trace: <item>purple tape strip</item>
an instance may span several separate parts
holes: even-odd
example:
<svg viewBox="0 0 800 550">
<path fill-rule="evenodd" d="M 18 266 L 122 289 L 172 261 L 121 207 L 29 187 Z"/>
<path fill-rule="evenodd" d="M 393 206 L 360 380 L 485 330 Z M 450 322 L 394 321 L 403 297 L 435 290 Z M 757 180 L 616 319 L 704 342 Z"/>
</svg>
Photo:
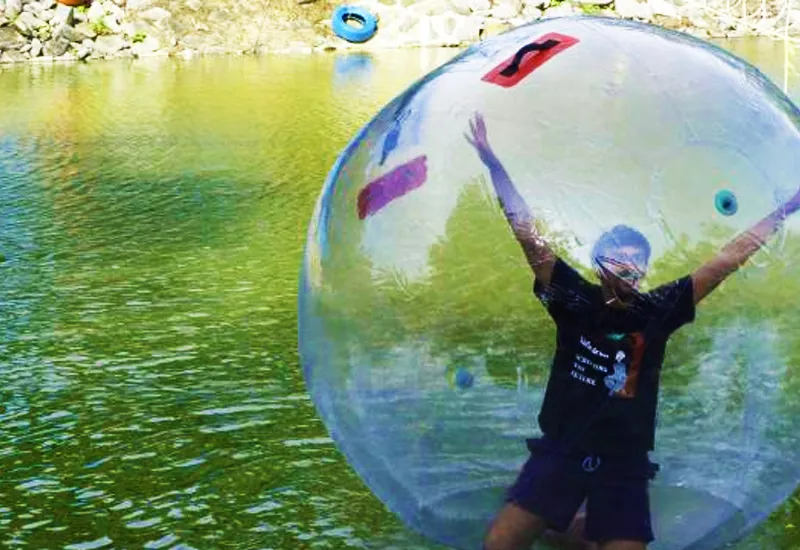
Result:
<svg viewBox="0 0 800 550">
<path fill-rule="evenodd" d="M 422 155 L 398 167 L 370 183 L 359 192 L 357 204 L 359 220 L 374 214 L 392 201 L 419 187 L 427 180 L 427 155 Z"/>
</svg>

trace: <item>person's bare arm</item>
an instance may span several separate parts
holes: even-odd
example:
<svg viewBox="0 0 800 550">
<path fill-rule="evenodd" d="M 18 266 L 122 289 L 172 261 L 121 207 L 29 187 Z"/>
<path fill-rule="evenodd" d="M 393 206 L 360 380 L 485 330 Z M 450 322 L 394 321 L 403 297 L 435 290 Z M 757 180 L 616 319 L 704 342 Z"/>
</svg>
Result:
<svg viewBox="0 0 800 550">
<path fill-rule="evenodd" d="M 484 120 L 480 114 L 476 114 L 470 125 L 470 134 L 466 135 L 467 140 L 476 150 L 481 160 L 489 170 L 491 181 L 506 218 L 514 234 L 521 246 L 539 284 L 547 286 L 550 282 L 556 260 L 556 256 L 539 233 L 535 225 L 533 216 L 528 206 L 512 182 L 507 172 L 489 144 Z"/>
<path fill-rule="evenodd" d="M 492 183 L 505 216 L 531 267 L 537 280 L 545 286 L 549 284 L 557 257 L 537 230 L 533 216 L 528 206 L 520 195 L 500 161 L 496 157 L 487 162 Z"/>
<path fill-rule="evenodd" d="M 771 213 L 748 230 L 739 235 L 722 248 L 717 255 L 695 271 L 691 276 L 693 285 L 694 303 L 698 303 L 716 289 L 720 283 L 746 263 L 748 259 L 764 245 L 767 241 L 782 225 L 787 216 L 798 209 L 793 200 Z"/>
</svg>

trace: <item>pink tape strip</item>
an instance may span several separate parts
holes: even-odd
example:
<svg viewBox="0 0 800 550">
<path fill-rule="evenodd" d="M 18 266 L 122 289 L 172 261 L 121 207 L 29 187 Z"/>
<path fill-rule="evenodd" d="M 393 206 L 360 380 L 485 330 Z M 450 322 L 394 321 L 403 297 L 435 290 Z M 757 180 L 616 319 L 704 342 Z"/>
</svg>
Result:
<svg viewBox="0 0 800 550">
<path fill-rule="evenodd" d="M 427 180 L 427 155 L 422 155 L 396 168 L 365 186 L 359 194 L 357 203 L 359 220 L 374 214 L 392 201 L 419 187 Z"/>
</svg>

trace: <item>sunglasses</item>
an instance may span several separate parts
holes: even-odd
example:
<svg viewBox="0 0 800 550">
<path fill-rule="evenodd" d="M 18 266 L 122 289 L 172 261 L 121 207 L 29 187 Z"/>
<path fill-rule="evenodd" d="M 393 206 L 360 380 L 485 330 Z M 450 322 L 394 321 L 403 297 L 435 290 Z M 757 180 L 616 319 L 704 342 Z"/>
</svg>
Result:
<svg viewBox="0 0 800 550">
<path fill-rule="evenodd" d="M 637 257 L 630 262 L 623 262 L 613 258 L 599 255 L 596 259 L 596 263 L 601 270 L 606 274 L 612 275 L 624 281 L 631 283 L 635 283 L 642 279 L 644 275 L 644 269 L 640 266 L 644 264 Z"/>
</svg>

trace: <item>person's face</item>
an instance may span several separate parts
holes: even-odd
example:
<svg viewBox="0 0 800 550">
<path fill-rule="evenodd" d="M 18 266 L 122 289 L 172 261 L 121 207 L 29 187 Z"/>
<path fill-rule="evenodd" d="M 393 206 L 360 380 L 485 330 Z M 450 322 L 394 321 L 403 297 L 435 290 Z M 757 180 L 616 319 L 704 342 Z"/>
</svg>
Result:
<svg viewBox="0 0 800 550">
<path fill-rule="evenodd" d="M 640 248 L 633 246 L 624 246 L 608 250 L 605 255 L 598 258 L 598 264 L 597 273 L 606 294 L 610 297 L 617 297 L 623 300 L 634 294 L 639 288 L 640 284 L 646 273 L 647 266 L 645 254 Z"/>
</svg>

